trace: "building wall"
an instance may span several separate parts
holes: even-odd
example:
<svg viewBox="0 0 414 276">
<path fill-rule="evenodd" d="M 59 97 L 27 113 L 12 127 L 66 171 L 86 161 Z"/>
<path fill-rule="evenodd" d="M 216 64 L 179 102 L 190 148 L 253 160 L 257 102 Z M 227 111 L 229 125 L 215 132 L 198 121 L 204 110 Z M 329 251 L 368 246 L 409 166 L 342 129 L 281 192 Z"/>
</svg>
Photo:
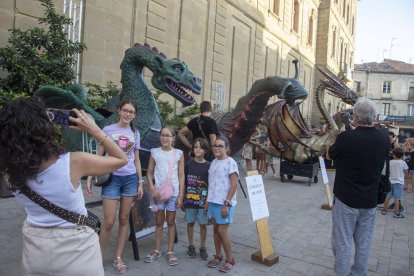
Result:
<svg viewBox="0 0 414 276">
<path fill-rule="evenodd" d="M 373 100 L 376 105 L 377 113 L 382 115 L 405 116 L 410 115 L 408 112 L 409 105 L 414 105 L 414 98 L 409 99 L 409 88 L 414 86 L 414 73 L 410 74 L 390 74 L 378 72 L 360 71 L 354 70 L 354 82 L 360 82 L 360 88 L 359 95 Z M 391 90 L 389 94 L 383 92 L 383 87 L 384 81 L 391 81 Z M 389 114 L 384 114 L 383 109 L 385 103 L 390 103 Z"/>
<path fill-rule="evenodd" d="M 322 0 L 319 9 L 317 41 L 316 58 L 315 62 L 317 66 L 326 66 L 334 73 L 342 78 L 350 88 L 352 84 L 351 70 L 354 66 L 355 38 L 355 22 L 357 7 L 357 0 Z M 332 115 L 339 111 L 350 107 L 337 98 L 325 93 L 324 100 L 325 105 L 330 113 Z M 319 110 L 315 109 L 312 114 L 312 122 L 318 122 L 321 117 Z M 321 76 L 318 70 L 315 70 L 314 83 L 314 87 L 318 87 Z"/>
<path fill-rule="evenodd" d="M 239 97 L 245 95 L 254 81 L 266 76 L 275 75 L 293 78 L 294 70 L 291 60 L 300 59 L 300 80 L 312 95 L 314 88 L 315 63 L 316 59 L 319 0 L 279 0 L 279 12 L 274 11 L 274 0 L 268 0 L 86 0 L 85 4 L 83 30 L 83 40 L 88 48 L 82 56 L 81 69 L 81 82 L 90 81 L 103 85 L 109 80 L 120 85 L 121 72 L 119 67 L 125 50 L 135 43 L 147 43 L 163 52 L 170 58 L 178 58 L 186 62 L 194 73 L 203 79 L 203 93 L 196 101 L 207 100 L 215 101 L 218 87 L 224 88 L 225 94 L 224 108 L 228 109 L 234 107 Z M 43 15 L 43 9 L 37 0 L 9 0 L 0 2 L 0 46 L 5 45 L 8 37 L 7 30 L 14 27 L 27 28 L 36 25 L 36 17 Z M 306 100 L 301 107 L 305 118 L 309 121 L 312 108 L 312 100 Z M 295 1 L 299 4 L 298 15 L 298 30 L 294 31 L 294 19 Z M 56 10 L 63 11 L 63 0 L 55 0 Z M 309 27 L 312 20 L 313 32 L 309 40 Z M 146 70 L 145 75 L 149 84 L 150 71 Z M 180 112 L 180 107 L 177 103 L 175 111 Z M 173 101 L 168 95 L 164 98 Z"/>
</svg>

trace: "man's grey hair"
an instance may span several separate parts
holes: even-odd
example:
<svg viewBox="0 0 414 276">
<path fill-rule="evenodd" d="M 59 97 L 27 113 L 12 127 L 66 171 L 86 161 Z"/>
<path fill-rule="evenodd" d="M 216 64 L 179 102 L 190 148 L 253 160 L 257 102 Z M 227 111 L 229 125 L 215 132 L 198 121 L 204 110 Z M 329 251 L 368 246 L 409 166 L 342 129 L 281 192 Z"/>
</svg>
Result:
<svg viewBox="0 0 414 276">
<path fill-rule="evenodd" d="M 376 109 L 375 105 L 371 100 L 364 98 L 360 98 L 355 105 L 353 111 L 354 119 L 358 124 L 362 125 L 371 126 L 373 123 L 375 119 L 376 115 Z"/>
</svg>

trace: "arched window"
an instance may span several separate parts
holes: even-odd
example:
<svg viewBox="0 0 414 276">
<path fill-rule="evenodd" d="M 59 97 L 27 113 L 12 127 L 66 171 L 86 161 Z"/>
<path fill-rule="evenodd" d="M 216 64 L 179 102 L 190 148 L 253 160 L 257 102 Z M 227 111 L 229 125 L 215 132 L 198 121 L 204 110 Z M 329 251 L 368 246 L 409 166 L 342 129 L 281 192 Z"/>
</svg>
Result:
<svg viewBox="0 0 414 276">
<path fill-rule="evenodd" d="M 343 66 L 344 68 L 344 66 L 347 62 L 348 58 L 347 60 L 348 54 L 348 46 L 349 45 L 345 44 L 344 53 Z"/>
<path fill-rule="evenodd" d="M 352 52 L 350 52 L 349 65 L 350 68 L 353 68 L 353 57 L 354 53 Z"/>
<path fill-rule="evenodd" d="M 297 34 L 299 30 L 299 17 L 300 7 L 299 2 L 298 0 L 294 0 L 294 4 L 293 21 L 293 29 Z"/>
<path fill-rule="evenodd" d="M 313 35 L 314 19 L 314 9 L 313 11 L 312 9 L 311 14 L 309 18 L 308 27 L 308 44 L 311 45 L 312 45 L 313 41 Z"/>
<path fill-rule="evenodd" d="M 336 53 L 336 27 L 334 27 L 332 41 L 332 57 L 334 57 Z"/>
<path fill-rule="evenodd" d="M 275 0 L 273 1 L 273 5 L 272 9 L 273 13 L 279 16 L 280 8 L 280 0 Z"/>
<path fill-rule="evenodd" d="M 343 0 L 342 13 L 342 17 L 344 17 L 345 19 L 346 7 L 346 0 Z"/>
<path fill-rule="evenodd" d="M 350 7 L 348 3 L 346 13 L 346 24 L 349 25 L 349 13 Z"/>
<path fill-rule="evenodd" d="M 351 28 L 351 35 L 354 35 L 354 19 L 355 21 L 354 17 L 352 17 Z"/>
</svg>

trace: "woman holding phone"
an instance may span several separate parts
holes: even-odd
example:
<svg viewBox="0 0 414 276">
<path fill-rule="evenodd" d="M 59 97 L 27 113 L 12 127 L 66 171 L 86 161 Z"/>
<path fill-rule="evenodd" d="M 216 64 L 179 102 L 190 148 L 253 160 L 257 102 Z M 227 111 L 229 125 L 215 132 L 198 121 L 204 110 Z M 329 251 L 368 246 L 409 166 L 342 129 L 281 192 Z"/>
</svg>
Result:
<svg viewBox="0 0 414 276">
<path fill-rule="evenodd" d="M 66 210 L 80 215 L 87 216 L 80 180 L 85 175 L 103 175 L 122 167 L 127 163 L 127 158 L 124 152 L 81 110 L 73 109 L 77 117 L 68 117 L 74 125 L 69 127 L 75 130 L 86 132 L 96 139 L 110 156 L 104 157 L 82 152 L 65 152 L 62 145 L 61 135 L 50 119 L 43 102 L 36 98 L 29 98 L 12 101 L 5 104 L 0 112 L 0 176 L 5 176 L 8 180 L 11 189 L 17 198 L 24 206 L 28 216 L 22 226 L 23 238 L 22 275 L 104 275 L 101 253 L 98 241 L 98 236 L 93 229 L 80 223 L 75 224 L 53 214 L 33 201 L 22 192 L 29 189 L 44 199 Z"/>
</svg>

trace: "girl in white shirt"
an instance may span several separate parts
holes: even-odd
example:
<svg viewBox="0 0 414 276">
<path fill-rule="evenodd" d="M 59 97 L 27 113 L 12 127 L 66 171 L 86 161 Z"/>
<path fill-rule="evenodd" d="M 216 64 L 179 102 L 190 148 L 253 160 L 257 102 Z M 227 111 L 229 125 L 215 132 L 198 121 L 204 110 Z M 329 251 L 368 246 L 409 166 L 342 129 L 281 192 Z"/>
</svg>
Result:
<svg viewBox="0 0 414 276">
<path fill-rule="evenodd" d="M 155 213 L 156 219 L 155 244 L 155 249 L 143 260 L 147 263 L 150 263 L 161 256 L 161 248 L 163 225 L 166 219 L 168 227 L 168 241 L 167 260 L 169 265 L 174 266 L 178 264 L 178 260 L 174 253 L 175 223 L 176 209 L 181 207 L 183 203 L 184 189 L 184 159 L 182 151 L 174 148 L 173 145 L 175 138 L 175 132 L 169 127 L 163 127 L 160 133 L 161 148 L 152 148 L 147 171 L 147 178 L 149 190 L 156 202 L 156 205 L 152 207 L 157 209 Z M 165 201 L 161 201 L 161 196 L 158 189 L 165 184 L 169 180 L 173 187 L 173 191 L 171 197 Z"/>
</svg>

